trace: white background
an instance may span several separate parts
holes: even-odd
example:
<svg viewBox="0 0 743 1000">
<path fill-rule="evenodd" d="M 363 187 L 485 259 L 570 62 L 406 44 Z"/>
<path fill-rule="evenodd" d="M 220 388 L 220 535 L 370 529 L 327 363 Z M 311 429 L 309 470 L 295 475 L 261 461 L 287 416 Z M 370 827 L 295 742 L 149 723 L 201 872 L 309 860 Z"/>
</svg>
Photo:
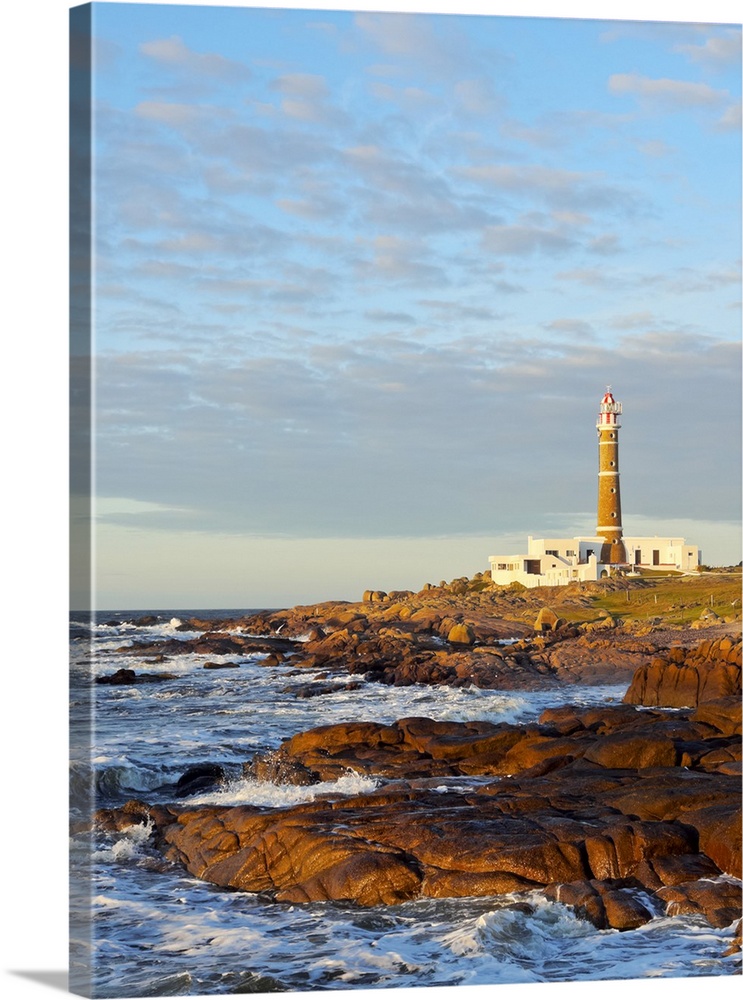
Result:
<svg viewBox="0 0 743 1000">
<path fill-rule="evenodd" d="M 63 989 L 67 958 L 67 672 L 67 455 L 66 432 L 67 382 L 67 14 L 70 4 L 64 0 L 13 0 L 3 8 L 1 71 L 3 75 L 2 238 L 4 267 L 1 358 L 3 419 L 1 540 L 4 624 L 0 659 L 3 697 L 2 844 L 0 852 L 2 879 L 2 995 L 10 1000 L 51 996 Z M 643 19 L 741 22 L 740 8 L 734 0 L 632 0 L 589 3 L 572 0 L 524 0 L 520 3 L 430 0 L 347 2 L 290 3 L 294 7 Z M 740 979 L 726 978 L 545 986 L 483 987 L 389 993 L 394 1000 L 480 997 L 496 989 L 497 1000 L 587 1000 L 598 992 L 617 998 L 630 991 L 639 1000 L 713 991 L 717 1000 L 737 995 Z M 356 990 L 341 995 L 352 1000 L 379 1000 L 385 992 Z M 266 0 L 256 6 L 283 6 Z"/>
</svg>

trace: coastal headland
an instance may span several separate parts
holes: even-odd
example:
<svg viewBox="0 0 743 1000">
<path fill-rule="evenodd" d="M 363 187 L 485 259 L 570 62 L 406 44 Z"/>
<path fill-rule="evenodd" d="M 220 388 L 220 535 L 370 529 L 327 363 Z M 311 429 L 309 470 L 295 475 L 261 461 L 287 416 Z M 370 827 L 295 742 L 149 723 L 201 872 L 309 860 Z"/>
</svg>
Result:
<svg viewBox="0 0 743 1000">
<path fill-rule="evenodd" d="M 433 684 L 508 690 L 553 691 L 555 704 L 530 725 L 406 717 L 389 724 L 362 717 L 301 732 L 244 764 L 246 777 L 283 784 L 313 785 L 356 772 L 376 779 L 375 790 L 363 795 L 319 794 L 311 801 L 279 808 L 187 804 L 188 780 L 178 801 L 164 805 L 135 801 L 96 814 L 98 829 L 113 832 L 149 822 L 159 850 L 199 879 L 284 902 L 340 900 L 371 906 L 417 898 L 515 894 L 513 905 L 529 905 L 525 894 L 539 890 L 601 928 L 630 929 L 663 914 L 698 913 L 717 928 L 736 924 L 740 943 L 741 815 L 741 651 L 740 572 L 688 576 L 624 578 L 553 588 L 495 587 L 484 573 L 412 592 L 367 591 L 359 602 L 328 602 L 262 613 L 224 622 L 184 620 L 182 637 L 121 647 L 133 662 L 121 683 L 153 682 L 163 666 L 162 683 L 175 683 L 167 664 L 179 652 L 204 654 L 208 669 L 239 668 L 241 656 L 261 654 L 266 669 L 281 665 L 297 698 L 321 697 L 340 686 Z M 570 703 L 570 690 L 575 685 L 621 685 L 624 700 L 588 708 Z M 194 790 L 219 786 L 220 772 L 206 763 L 203 775 L 191 775 Z"/>
</svg>

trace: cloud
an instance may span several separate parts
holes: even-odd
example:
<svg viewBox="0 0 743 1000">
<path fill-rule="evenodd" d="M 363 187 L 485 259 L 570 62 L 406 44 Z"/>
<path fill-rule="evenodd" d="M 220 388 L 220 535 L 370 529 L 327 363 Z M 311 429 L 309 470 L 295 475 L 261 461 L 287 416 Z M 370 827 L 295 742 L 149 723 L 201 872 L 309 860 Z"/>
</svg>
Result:
<svg viewBox="0 0 743 1000">
<path fill-rule="evenodd" d="M 612 328 L 622 330 L 653 327 L 658 325 L 658 321 L 653 313 L 649 311 L 641 311 L 632 313 L 615 316 L 608 323 Z"/>
<path fill-rule="evenodd" d="M 686 294 L 723 288 L 739 289 L 741 277 L 740 259 L 734 265 L 690 269 L 686 267 L 680 268 L 677 272 L 669 274 L 669 287 L 673 292 Z"/>
<path fill-rule="evenodd" d="M 620 272 L 610 271 L 601 268 L 577 267 L 566 271 L 560 271 L 555 274 L 555 280 L 573 282 L 589 288 L 608 290 L 625 288 L 632 283 L 632 277 Z M 645 274 L 643 282 L 648 283 L 649 277 Z"/>
<path fill-rule="evenodd" d="M 339 194 L 337 185 L 326 179 L 319 172 L 307 170 L 301 172 L 297 182 L 297 188 L 292 197 L 277 198 L 277 203 L 282 210 L 305 219 L 329 222 L 337 222 L 348 213 L 349 207 L 347 203 Z"/>
<path fill-rule="evenodd" d="M 387 281 L 397 283 L 446 286 L 450 280 L 442 268 L 428 262 L 424 259 L 426 252 L 424 247 L 414 241 L 401 238 L 394 235 L 380 235 L 369 240 L 361 240 L 360 244 L 371 249 L 371 257 L 367 253 L 356 265 L 357 274 L 360 280 Z"/>
<path fill-rule="evenodd" d="M 725 110 L 718 120 L 714 124 L 715 131 L 725 132 L 740 131 L 741 127 L 742 106 L 740 101 L 729 105 Z"/>
<path fill-rule="evenodd" d="M 231 60 L 217 53 L 199 53 L 187 47 L 180 36 L 175 35 L 168 38 L 151 40 L 140 44 L 139 49 L 142 53 L 161 65 L 191 76 L 207 77 L 228 83 L 236 83 L 251 79 L 252 73 L 248 66 L 243 63 Z"/>
<path fill-rule="evenodd" d="M 310 123 L 329 124 L 340 127 L 348 122 L 347 116 L 330 102 L 330 92 L 325 78 L 317 74 L 301 73 L 293 73 L 278 77 L 271 86 L 282 95 L 281 109 L 287 117 Z"/>
<path fill-rule="evenodd" d="M 393 228 L 403 233 L 418 234 L 439 232 L 450 233 L 459 230 L 477 230 L 486 224 L 498 220 L 487 209 L 469 200 L 456 190 L 442 171 L 429 168 L 426 161 L 406 154 L 388 151 L 375 144 L 348 147 L 342 152 L 352 176 L 356 176 L 363 186 L 353 192 L 355 206 L 362 209 L 365 223 L 379 229 Z"/>
<path fill-rule="evenodd" d="M 460 108 L 465 114 L 475 116 L 491 116 L 503 106 L 503 99 L 496 94 L 490 81 L 486 79 L 466 79 L 456 83 L 454 87 L 454 96 Z"/>
<path fill-rule="evenodd" d="M 589 252 L 602 256 L 609 256 L 617 254 L 621 251 L 621 246 L 619 238 L 616 234 L 604 234 L 591 240 L 588 246 Z"/>
<path fill-rule="evenodd" d="M 105 497 L 95 498 L 93 514 L 96 520 L 119 519 L 123 516 L 125 517 L 141 515 L 162 514 L 169 515 L 181 513 L 188 513 L 186 508 L 155 503 L 124 497 Z"/>
<path fill-rule="evenodd" d="M 362 12 L 355 15 L 354 23 L 361 35 L 385 55 L 417 66 L 436 78 L 459 73 L 466 67 L 472 65 L 473 54 L 469 43 L 452 19 L 435 19 L 415 14 L 401 13 L 380 13 Z M 436 29 L 441 23 L 441 30 Z"/>
<path fill-rule="evenodd" d="M 741 33 L 739 28 L 732 28 L 727 30 L 722 34 L 717 34 L 708 38 L 701 44 L 681 44 L 676 46 L 675 50 L 684 54 L 693 62 L 701 64 L 712 69 L 720 69 L 741 64 Z"/>
<path fill-rule="evenodd" d="M 307 537 L 495 531 L 532 524 L 537 531 L 546 512 L 544 486 L 548 481 L 550 510 L 591 510 L 595 479 L 595 411 L 603 386 L 610 381 L 625 404 L 623 469 L 628 507 L 654 517 L 736 518 L 738 488 L 708 489 L 723 467 L 727 484 L 738 483 L 740 412 L 740 345 L 682 332 L 664 331 L 624 337 L 620 351 L 588 339 L 579 319 L 557 320 L 549 336 L 519 340 L 496 325 L 490 336 L 456 338 L 426 345 L 419 337 L 367 337 L 354 342 L 310 345 L 290 356 L 203 359 L 152 352 L 99 360 L 98 475 L 103 495 L 179 509 L 179 525 L 193 531 L 228 530 Z M 139 508 L 137 523 L 163 525 L 163 511 Z M 674 435 L 657 434 L 668 413 L 674 413 Z M 127 524 L 134 514 L 111 511 L 108 519 Z"/>
<path fill-rule="evenodd" d="M 587 208 L 626 206 L 635 206 L 636 196 L 612 184 L 601 181 L 597 175 L 534 164 L 485 164 L 477 166 L 458 168 L 456 174 L 498 192 L 538 198 L 552 205 L 580 209 L 583 213 Z"/>
<path fill-rule="evenodd" d="M 702 108 L 716 108 L 728 102 L 730 98 L 728 92 L 715 89 L 708 84 L 664 78 L 653 79 L 636 73 L 629 74 L 614 74 L 609 78 L 608 85 L 610 92 L 616 95 L 632 95 L 651 105 L 655 105 L 672 110 L 684 110 Z"/>
<path fill-rule="evenodd" d="M 395 103 L 407 112 L 415 114 L 427 108 L 432 108 L 439 105 L 439 100 L 433 93 L 420 87 L 396 87 L 387 83 L 373 82 L 369 88 L 371 95 L 380 100 Z"/>
<path fill-rule="evenodd" d="M 562 335 L 566 334 L 588 340 L 595 340 L 596 334 L 594 329 L 591 324 L 583 320 L 572 318 L 561 318 L 550 321 L 546 324 L 546 328 Z"/>
<path fill-rule="evenodd" d="M 216 112 L 212 109 L 192 104 L 157 101 L 145 101 L 139 103 L 134 110 L 135 114 L 143 118 L 166 124 L 176 128 L 192 125 L 209 117 Z"/>
<path fill-rule="evenodd" d="M 500 255 L 528 256 L 537 253 L 545 253 L 549 255 L 563 254 L 576 246 L 575 240 L 557 231 L 536 226 L 526 225 L 494 225 L 485 228 L 482 238 L 483 248 L 488 252 Z"/>
<path fill-rule="evenodd" d="M 365 316 L 376 323 L 409 325 L 415 323 L 415 319 L 410 313 L 396 312 L 375 309 L 365 311 Z"/>
<path fill-rule="evenodd" d="M 666 142 L 658 139 L 637 141 L 637 147 L 643 154 L 655 159 L 669 156 L 676 150 Z"/>
<path fill-rule="evenodd" d="M 441 318 L 447 322 L 464 319 L 472 319 L 490 322 L 496 319 L 498 315 L 491 309 L 486 307 L 468 306 L 460 301 L 424 299 L 419 304 L 427 309 L 439 314 Z"/>
</svg>

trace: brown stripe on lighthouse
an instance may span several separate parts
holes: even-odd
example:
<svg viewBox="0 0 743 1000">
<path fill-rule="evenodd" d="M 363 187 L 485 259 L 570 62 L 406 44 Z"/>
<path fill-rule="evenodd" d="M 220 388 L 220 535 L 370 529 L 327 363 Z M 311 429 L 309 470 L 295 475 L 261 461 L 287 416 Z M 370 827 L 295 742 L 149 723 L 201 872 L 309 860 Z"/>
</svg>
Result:
<svg viewBox="0 0 743 1000">
<path fill-rule="evenodd" d="M 617 418 L 622 412 L 622 404 L 615 401 L 609 385 L 600 405 L 597 426 L 599 446 L 598 505 L 596 534 L 604 539 L 598 561 L 602 564 L 626 564 L 627 560 L 622 534 L 619 465 L 618 433 L 620 426 Z"/>
</svg>

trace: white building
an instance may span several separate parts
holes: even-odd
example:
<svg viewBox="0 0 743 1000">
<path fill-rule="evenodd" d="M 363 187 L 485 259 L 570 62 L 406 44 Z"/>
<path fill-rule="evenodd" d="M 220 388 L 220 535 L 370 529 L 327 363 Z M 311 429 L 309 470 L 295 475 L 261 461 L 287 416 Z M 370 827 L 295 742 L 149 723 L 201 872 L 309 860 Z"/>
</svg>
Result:
<svg viewBox="0 0 743 1000">
<path fill-rule="evenodd" d="M 601 536 L 536 539 L 529 535 L 526 553 L 493 556 L 489 558 L 492 579 L 496 584 L 507 585 L 516 582 L 528 587 L 564 585 L 575 581 L 594 581 L 617 571 L 618 567 L 600 563 L 598 559 L 605 539 Z M 700 559 L 699 547 L 688 545 L 682 537 L 635 537 L 623 536 L 629 563 L 621 569 L 630 572 L 642 569 L 669 570 L 687 572 L 695 571 Z"/>
</svg>

